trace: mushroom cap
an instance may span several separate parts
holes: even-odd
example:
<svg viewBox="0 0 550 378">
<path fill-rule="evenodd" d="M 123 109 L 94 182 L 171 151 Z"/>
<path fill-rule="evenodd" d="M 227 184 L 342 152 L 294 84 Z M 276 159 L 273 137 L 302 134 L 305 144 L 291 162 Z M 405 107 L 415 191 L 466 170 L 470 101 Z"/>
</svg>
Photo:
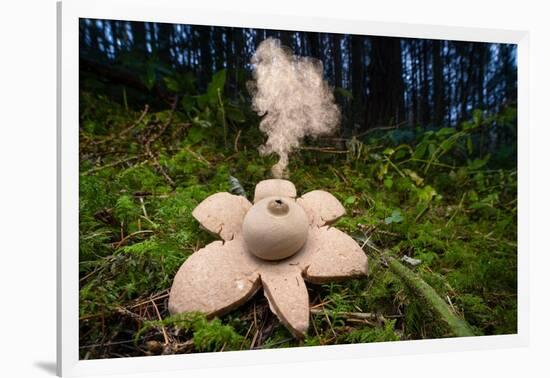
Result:
<svg viewBox="0 0 550 378">
<path fill-rule="evenodd" d="M 242 227 L 242 234 L 247 248 L 249 252 L 258 257 L 265 260 L 280 260 L 291 256 L 297 252 L 302 248 L 306 241 L 308 233 L 308 219 L 306 214 L 300 205 L 298 205 L 294 199 L 282 196 L 271 196 L 263 199 L 256 203 L 247 213 L 244 219 Z"/>
</svg>

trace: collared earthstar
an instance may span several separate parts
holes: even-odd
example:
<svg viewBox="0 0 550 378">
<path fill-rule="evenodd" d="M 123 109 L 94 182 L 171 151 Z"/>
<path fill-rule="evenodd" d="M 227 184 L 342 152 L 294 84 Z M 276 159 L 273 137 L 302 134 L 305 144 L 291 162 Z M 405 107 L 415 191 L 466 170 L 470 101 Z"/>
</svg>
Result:
<svg viewBox="0 0 550 378">
<path fill-rule="evenodd" d="M 309 325 L 309 300 L 305 282 L 319 284 L 342 279 L 366 276 L 368 263 L 366 255 L 358 244 L 348 235 L 330 225 L 346 213 L 341 203 L 330 193 L 320 190 L 311 191 L 296 199 L 296 188 L 292 182 L 280 179 L 271 179 L 259 182 L 255 188 L 254 205 L 244 197 L 222 192 L 211 195 L 197 206 L 192 214 L 206 230 L 220 237 L 224 241 L 215 241 L 195 252 L 183 263 L 176 275 L 169 296 L 169 310 L 171 314 L 187 312 L 201 312 L 209 316 L 223 315 L 246 302 L 262 287 L 271 310 L 296 338 L 304 338 Z"/>
</svg>

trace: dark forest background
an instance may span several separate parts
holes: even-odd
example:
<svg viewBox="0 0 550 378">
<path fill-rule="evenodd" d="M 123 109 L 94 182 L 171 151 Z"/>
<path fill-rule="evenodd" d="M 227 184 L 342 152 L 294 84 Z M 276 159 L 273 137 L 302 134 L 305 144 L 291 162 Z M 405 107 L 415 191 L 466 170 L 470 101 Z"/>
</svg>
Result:
<svg viewBox="0 0 550 378">
<path fill-rule="evenodd" d="M 79 184 L 80 359 L 84 359 L 375 342 L 461 336 L 510 334 L 517 333 L 517 72 L 516 45 L 207 26 L 80 19 Z M 200 314 L 169 315 L 167 301 L 174 274 L 190 255 L 214 240 L 190 214 L 209 195 L 224 191 L 250 196 L 258 182 L 271 177 L 270 170 L 278 156 L 260 156 L 258 148 L 267 138 L 258 128 L 260 118 L 252 109 L 247 83 L 252 77 L 251 58 L 258 44 L 269 37 L 278 38 L 297 55 L 318 57 L 343 113 L 342 124 L 336 135 L 307 139 L 289 157 L 288 175 L 300 194 L 317 189 L 327 190 L 342 202 L 347 214 L 334 225 L 357 240 L 369 258 L 369 278 L 307 286 L 311 305 L 311 326 L 304 340 L 296 340 L 272 313 L 261 291 L 235 311 L 211 320 Z"/>
<path fill-rule="evenodd" d="M 475 108 L 497 113 L 503 106 L 515 103 L 517 99 L 516 45 L 456 41 L 385 37 L 208 26 L 84 19 L 80 23 L 81 71 L 102 75 L 105 80 L 141 91 L 147 91 L 162 99 L 179 90 L 204 91 L 214 72 L 227 69 L 226 89 L 233 97 L 248 96 L 244 84 L 251 76 L 250 58 L 261 41 L 269 37 L 278 38 L 297 55 L 314 57 L 322 61 L 326 79 L 335 91 L 343 112 L 343 126 L 346 133 L 360 132 L 375 127 L 395 125 L 456 126 L 471 117 Z"/>
</svg>

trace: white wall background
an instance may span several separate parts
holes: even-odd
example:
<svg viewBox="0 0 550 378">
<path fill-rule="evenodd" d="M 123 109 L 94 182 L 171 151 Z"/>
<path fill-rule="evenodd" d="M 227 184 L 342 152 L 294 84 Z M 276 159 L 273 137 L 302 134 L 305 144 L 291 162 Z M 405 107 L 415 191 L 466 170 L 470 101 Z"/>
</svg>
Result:
<svg viewBox="0 0 550 378">
<path fill-rule="evenodd" d="M 20 0 L 1 4 L 0 39 L 0 254 L 0 377 L 53 376 L 55 363 L 55 99 L 56 22 L 55 0 Z M 242 0 L 219 1 L 201 0 L 193 5 L 221 10 L 234 9 L 324 17 L 355 18 L 380 21 L 529 30 L 531 34 L 530 147 L 530 210 L 531 344 L 528 348 L 475 352 L 452 353 L 296 364 L 196 371 L 154 376 L 203 377 L 215 376 L 234 377 L 252 376 L 269 377 L 289 376 L 326 377 L 363 376 L 451 377 L 486 376 L 510 377 L 525 376 L 550 376 L 550 333 L 549 328 L 550 251 L 547 246 L 550 182 L 549 162 L 550 126 L 549 102 L 550 30 L 549 10 L 544 1 L 474 0 L 450 0 L 308 1 L 284 0 L 255 2 Z"/>
</svg>

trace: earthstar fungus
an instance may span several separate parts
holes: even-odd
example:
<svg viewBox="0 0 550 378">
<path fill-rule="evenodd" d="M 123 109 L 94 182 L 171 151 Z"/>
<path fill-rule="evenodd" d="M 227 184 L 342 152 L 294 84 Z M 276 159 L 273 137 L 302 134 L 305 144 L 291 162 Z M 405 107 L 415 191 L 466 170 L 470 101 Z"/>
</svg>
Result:
<svg viewBox="0 0 550 378">
<path fill-rule="evenodd" d="M 367 257 L 358 244 L 349 236 L 330 225 L 346 213 L 339 201 L 330 193 L 320 190 L 310 192 L 297 199 L 296 189 L 290 181 L 277 179 L 260 181 L 256 186 L 253 206 L 246 198 L 224 192 L 209 196 L 194 209 L 193 215 L 206 230 L 220 237 L 224 241 L 214 241 L 191 255 L 180 268 L 174 279 L 169 298 L 169 311 L 173 314 L 196 311 L 212 316 L 222 315 L 243 304 L 262 287 L 269 303 L 270 308 L 295 337 L 303 338 L 309 326 L 309 300 L 305 281 L 317 284 L 367 275 Z"/>
</svg>

